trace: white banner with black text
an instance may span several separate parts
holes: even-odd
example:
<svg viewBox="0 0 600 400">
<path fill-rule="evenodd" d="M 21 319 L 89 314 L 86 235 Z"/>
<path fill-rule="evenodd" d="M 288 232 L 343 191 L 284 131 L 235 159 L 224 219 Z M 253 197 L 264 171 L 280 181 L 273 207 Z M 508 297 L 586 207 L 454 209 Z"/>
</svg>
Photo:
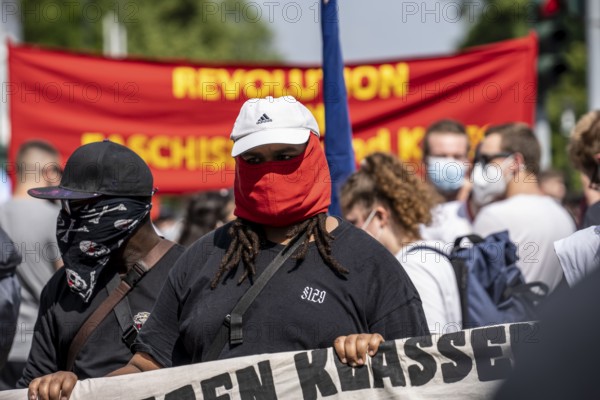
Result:
<svg viewBox="0 0 600 400">
<path fill-rule="evenodd" d="M 73 392 L 71 399 L 175 400 L 296 399 L 338 398 L 349 399 L 386 399 L 391 398 L 414 399 L 488 399 L 513 369 L 513 347 L 537 341 L 538 324 L 532 323 L 520 323 L 491 326 L 439 335 L 410 338 L 383 343 L 375 356 L 368 359 L 364 367 L 352 368 L 341 363 L 332 348 L 306 351 L 258 355 L 217 361 L 110 378 L 89 379 L 79 382 Z M 0 393 L 0 398 L 10 400 L 26 399 L 26 390 Z"/>
</svg>

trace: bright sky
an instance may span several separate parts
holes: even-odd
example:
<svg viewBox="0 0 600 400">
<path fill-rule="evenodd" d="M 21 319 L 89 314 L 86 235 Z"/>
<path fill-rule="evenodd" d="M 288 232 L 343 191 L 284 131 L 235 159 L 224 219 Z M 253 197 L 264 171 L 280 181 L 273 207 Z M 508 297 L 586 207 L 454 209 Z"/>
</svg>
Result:
<svg viewBox="0 0 600 400">
<path fill-rule="evenodd" d="M 453 52 L 458 42 L 462 38 L 467 27 L 468 15 L 460 17 L 459 10 L 462 0 L 422 0 L 418 1 L 394 0 L 369 0 L 368 2 L 352 0 L 338 0 L 342 49 L 345 62 L 368 61 L 445 54 Z M 262 8 L 262 21 L 269 23 L 275 35 L 275 46 L 288 63 L 321 63 L 321 39 L 318 0 L 306 0 L 298 1 L 284 0 L 276 1 L 262 0 L 254 3 Z"/>
</svg>

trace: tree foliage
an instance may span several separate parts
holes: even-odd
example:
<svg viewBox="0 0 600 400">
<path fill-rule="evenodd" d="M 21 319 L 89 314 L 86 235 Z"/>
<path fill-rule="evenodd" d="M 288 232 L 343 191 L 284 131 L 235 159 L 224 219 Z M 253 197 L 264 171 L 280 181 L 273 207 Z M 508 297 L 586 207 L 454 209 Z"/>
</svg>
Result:
<svg viewBox="0 0 600 400">
<path fill-rule="evenodd" d="M 18 12 L 21 19 L 24 41 L 28 43 L 79 51 L 101 53 L 103 48 L 103 17 L 108 17 L 126 26 L 128 55 L 162 59 L 191 59 L 199 61 L 276 61 L 281 59 L 272 46 L 272 35 L 255 4 L 242 0 L 168 0 L 164 1 L 148 0 L 21 0 Z M 0 148 L 0 162 L 6 155 L 6 149 Z"/>
<path fill-rule="evenodd" d="M 462 48 L 476 46 L 524 36 L 528 34 L 530 28 L 531 14 L 531 1 L 521 0 L 484 0 L 479 9 L 468 8 L 468 7 L 463 8 L 463 18 L 471 20 L 475 16 L 475 23 L 471 24 L 460 46 Z M 477 12 L 476 16 L 472 15 Z"/>
<path fill-rule="evenodd" d="M 560 11 L 567 29 L 567 41 L 564 53 L 567 61 L 568 69 L 547 92 L 544 99 L 540 99 L 545 108 L 552 130 L 552 161 L 553 167 L 566 172 L 571 188 L 579 189 L 579 182 L 570 165 L 566 151 L 568 140 L 561 132 L 561 115 L 565 107 L 572 107 L 578 117 L 587 111 L 586 72 L 587 59 L 586 53 L 583 16 L 570 14 L 565 10 Z M 539 2 L 528 0 L 485 0 L 481 12 L 476 20 L 470 27 L 461 45 L 461 48 L 524 36 L 531 30 L 535 28 L 536 13 Z"/>
<path fill-rule="evenodd" d="M 103 43 L 102 30 L 102 21 L 105 16 L 122 23 L 127 29 L 128 55 L 158 58 L 179 58 L 215 61 L 268 61 L 280 58 L 273 49 L 271 32 L 262 21 L 256 7 L 242 0 L 171 0 L 162 2 L 150 0 L 22 0 L 21 11 L 24 38 L 26 42 L 68 49 L 101 52 Z"/>
</svg>

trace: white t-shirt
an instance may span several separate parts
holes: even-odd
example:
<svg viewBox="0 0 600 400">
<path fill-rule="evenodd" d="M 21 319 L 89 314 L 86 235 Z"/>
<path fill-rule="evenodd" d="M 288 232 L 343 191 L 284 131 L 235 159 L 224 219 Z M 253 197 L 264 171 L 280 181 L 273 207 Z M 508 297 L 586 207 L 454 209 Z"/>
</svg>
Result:
<svg viewBox="0 0 600 400">
<path fill-rule="evenodd" d="M 553 243 L 572 234 L 575 230 L 574 222 L 566 210 L 550 197 L 542 195 L 517 195 L 507 199 L 490 204 L 481 209 L 474 222 L 473 229 L 475 233 L 483 237 L 499 231 L 508 230 L 510 239 L 517 245 L 519 259 L 517 263 L 527 282 L 541 281 L 549 286 L 552 291 L 561 281 L 563 274 L 558 258 L 554 252 Z"/>
<path fill-rule="evenodd" d="M 467 235 L 472 233 L 472 224 L 469 218 L 466 206 L 466 202 L 462 201 L 453 201 L 444 203 L 438 205 L 432 209 L 432 222 L 430 226 L 421 225 L 420 228 L 421 237 L 425 240 L 437 240 L 453 244 L 456 238 L 462 236 Z"/>
<path fill-rule="evenodd" d="M 600 226 L 591 226 L 591 227 L 578 231 L 568 237 L 555 242 L 554 247 L 561 264 L 564 274 L 569 286 L 572 286 L 596 269 L 600 266 Z"/>
<path fill-rule="evenodd" d="M 4 170 L 0 170 L 0 204 L 1 204 L 7 201 L 11 198 L 11 186 L 9 181 L 6 176 L 7 176 L 7 174 Z"/>
<path fill-rule="evenodd" d="M 403 248 L 395 255 L 409 276 L 420 295 L 425 315 L 431 334 L 443 334 L 462 330 L 462 319 L 460 299 L 458 287 L 452 266 L 447 258 L 433 250 L 423 249 L 415 249 L 415 247 L 422 246 L 432 247 L 444 251 L 445 243 L 438 241 L 418 241 Z"/>
</svg>

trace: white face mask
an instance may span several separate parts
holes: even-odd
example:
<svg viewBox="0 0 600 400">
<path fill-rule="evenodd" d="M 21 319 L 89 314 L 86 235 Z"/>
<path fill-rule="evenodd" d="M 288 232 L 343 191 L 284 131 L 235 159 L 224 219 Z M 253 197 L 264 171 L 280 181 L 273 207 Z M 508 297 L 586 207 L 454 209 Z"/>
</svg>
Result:
<svg viewBox="0 0 600 400">
<path fill-rule="evenodd" d="M 501 164 L 492 163 L 486 164 L 485 169 L 481 163 L 475 164 L 472 175 L 473 183 L 472 192 L 473 200 L 478 206 L 482 206 L 488 204 L 504 195 L 507 189 L 507 181 L 503 173 L 503 169 L 506 164 L 512 160 L 512 156 L 505 159 Z"/>
<path fill-rule="evenodd" d="M 360 228 L 361 229 L 366 231 L 366 230 L 370 224 L 374 217 L 376 213 L 376 211 L 377 210 L 373 209 L 363 223 Z"/>
<path fill-rule="evenodd" d="M 373 209 L 363 223 L 360 228 L 361 229 L 366 232 L 372 236 L 378 241 L 380 237 L 382 232 L 382 228 L 380 227 L 378 231 L 377 235 L 375 235 L 367 229 L 373 220 L 376 215 L 376 209 Z"/>
</svg>

